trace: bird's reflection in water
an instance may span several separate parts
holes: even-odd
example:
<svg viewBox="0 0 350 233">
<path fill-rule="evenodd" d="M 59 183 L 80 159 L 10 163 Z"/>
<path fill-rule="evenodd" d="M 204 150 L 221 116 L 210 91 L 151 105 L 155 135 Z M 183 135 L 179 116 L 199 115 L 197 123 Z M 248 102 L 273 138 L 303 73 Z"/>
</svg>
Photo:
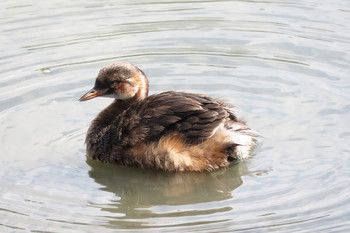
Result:
<svg viewBox="0 0 350 233">
<path fill-rule="evenodd" d="M 114 193 L 118 197 L 118 201 L 111 201 L 111 205 L 115 205 L 117 212 L 127 212 L 138 209 L 149 208 L 156 206 L 173 205 L 184 205 L 210 202 L 223 200 L 232 198 L 232 191 L 242 184 L 242 176 L 248 174 L 245 161 L 241 163 L 213 172 L 203 172 L 199 173 L 193 172 L 179 172 L 175 173 L 141 169 L 114 165 L 106 164 L 88 159 L 87 162 L 91 167 L 88 175 L 103 186 L 102 190 Z"/>
</svg>

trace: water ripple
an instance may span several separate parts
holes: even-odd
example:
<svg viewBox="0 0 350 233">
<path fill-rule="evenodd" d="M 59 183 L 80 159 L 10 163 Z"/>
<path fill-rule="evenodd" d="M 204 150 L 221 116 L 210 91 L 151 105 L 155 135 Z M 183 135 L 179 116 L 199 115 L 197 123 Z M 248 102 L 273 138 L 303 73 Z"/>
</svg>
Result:
<svg viewBox="0 0 350 233">
<path fill-rule="evenodd" d="M 113 1 L 101 2 L 59 2 L 55 1 L 26 4 L 2 2 L 1 27 L 3 52 L 0 56 L 1 71 L 0 86 L 0 151 L 0 231 L 44 231 L 61 232 L 67 229 L 85 232 L 98 231 L 186 232 L 191 231 L 214 232 L 255 231 L 303 232 L 348 231 L 349 201 L 349 157 L 348 138 L 350 130 L 348 126 L 350 89 L 348 77 L 349 69 L 349 7 L 347 1 L 219 1 Z M 262 135 L 253 158 L 247 162 L 212 173 L 163 173 L 108 165 L 86 160 L 84 144 L 85 133 L 92 119 L 111 100 L 100 99 L 87 103 L 78 103 L 77 99 L 90 88 L 99 68 L 117 60 L 127 60 L 136 64 L 148 75 L 152 94 L 168 90 L 177 90 L 209 94 L 236 106 L 234 110 Z"/>
</svg>

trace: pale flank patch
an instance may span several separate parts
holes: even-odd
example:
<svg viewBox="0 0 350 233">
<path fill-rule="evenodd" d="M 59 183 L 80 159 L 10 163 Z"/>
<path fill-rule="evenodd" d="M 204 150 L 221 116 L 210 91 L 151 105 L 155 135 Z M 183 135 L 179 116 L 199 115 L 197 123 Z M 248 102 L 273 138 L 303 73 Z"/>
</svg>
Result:
<svg viewBox="0 0 350 233">
<path fill-rule="evenodd" d="M 228 136 L 224 138 L 229 141 L 225 141 L 227 142 L 231 142 L 240 145 L 238 146 L 237 147 L 237 158 L 240 159 L 245 159 L 249 158 L 252 150 L 255 144 L 253 139 L 253 135 L 256 135 L 255 131 L 254 131 L 250 129 L 243 123 L 238 122 L 234 122 L 230 120 L 228 120 L 228 121 L 219 125 L 215 131 L 215 134 L 219 134 L 226 135 Z"/>
</svg>

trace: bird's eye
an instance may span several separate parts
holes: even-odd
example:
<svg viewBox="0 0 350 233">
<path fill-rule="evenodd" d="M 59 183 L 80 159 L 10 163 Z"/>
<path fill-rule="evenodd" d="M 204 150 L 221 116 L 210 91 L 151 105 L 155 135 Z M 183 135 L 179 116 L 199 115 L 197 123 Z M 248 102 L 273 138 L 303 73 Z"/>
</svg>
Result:
<svg viewBox="0 0 350 233">
<path fill-rule="evenodd" d="M 113 80 L 111 83 L 112 85 L 119 84 L 121 82 L 118 80 Z"/>
</svg>

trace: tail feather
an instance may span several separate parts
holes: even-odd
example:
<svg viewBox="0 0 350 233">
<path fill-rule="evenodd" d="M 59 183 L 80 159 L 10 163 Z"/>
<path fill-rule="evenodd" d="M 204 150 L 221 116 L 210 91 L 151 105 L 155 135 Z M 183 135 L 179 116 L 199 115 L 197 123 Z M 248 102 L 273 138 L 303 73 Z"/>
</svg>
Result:
<svg viewBox="0 0 350 233">
<path fill-rule="evenodd" d="M 229 133 L 232 141 L 232 145 L 234 145 L 235 151 L 234 150 L 235 158 L 238 159 L 246 159 L 250 157 L 255 146 L 256 138 L 258 135 L 255 131 L 251 129 L 243 122 L 236 122 L 231 120 L 227 122 L 226 121 L 225 127 Z"/>
</svg>

